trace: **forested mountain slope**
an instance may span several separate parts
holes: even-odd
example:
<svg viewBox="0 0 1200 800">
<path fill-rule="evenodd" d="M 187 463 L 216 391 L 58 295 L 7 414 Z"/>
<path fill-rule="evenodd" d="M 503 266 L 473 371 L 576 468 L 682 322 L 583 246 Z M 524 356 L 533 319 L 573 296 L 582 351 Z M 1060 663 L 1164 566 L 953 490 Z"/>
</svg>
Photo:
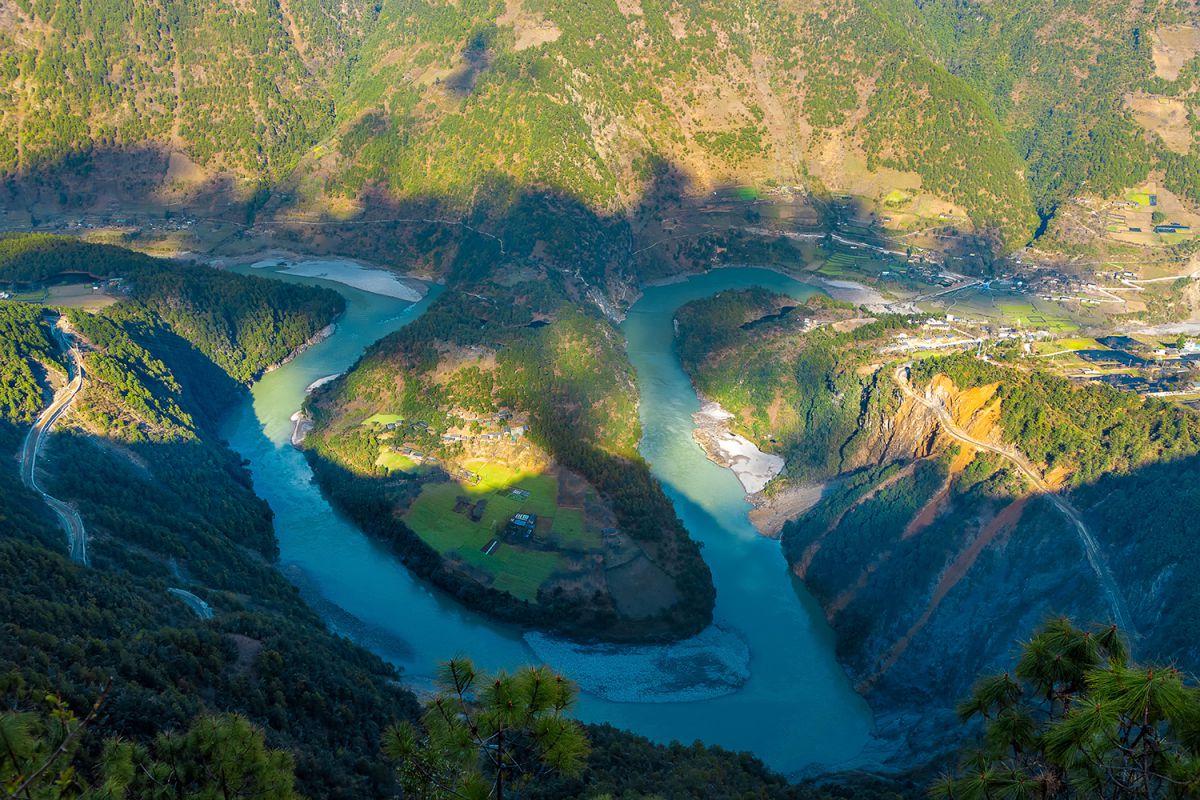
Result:
<svg viewBox="0 0 1200 800">
<path fill-rule="evenodd" d="M 252 213 L 276 190 L 272 211 L 346 217 L 381 202 L 422 201 L 460 210 L 529 189 L 550 190 L 606 213 L 658 208 L 678 188 L 694 191 L 730 183 L 852 193 L 888 209 L 907 209 L 933 220 L 963 216 L 1003 247 L 1023 244 L 1064 198 L 1080 192 L 1113 194 L 1158 170 L 1173 190 L 1196 199 L 1196 62 L 1185 45 L 1197 21 L 1189 4 L 1061 3 L 1049 8 L 1021 0 L 977 4 L 804 0 L 560 2 L 556 0 L 385 0 L 377 4 L 264 0 L 177 7 L 135 0 L 88 4 L 4 0 L 0 16 L 0 170 L 24 186 L 40 174 L 85 176 L 62 183 L 61 202 L 103 202 L 104 194 L 88 193 L 88 157 L 115 151 L 142 152 L 147 184 L 177 200 L 232 178 Z M 1170 129 L 1154 123 L 1152 104 L 1175 104 Z M 1156 37 L 1172 30 L 1185 31 L 1167 56 Z M 669 171 L 684 184 L 665 192 L 660 177 Z"/>
<path fill-rule="evenodd" d="M 237 711 L 266 730 L 269 742 L 294 752 L 302 790 L 314 796 L 360 797 L 386 791 L 392 779 L 386 764 L 370 766 L 384 726 L 415 712 L 415 703 L 390 666 L 330 633 L 271 564 L 276 552 L 269 507 L 252 492 L 248 474 L 216 435 L 217 418 L 244 392 L 231 373 L 260 371 L 270 364 L 237 323 L 225 327 L 222 309 L 237 319 L 234 306 L 189 307 L 189 293 L 221 285 L 218 295 L 277 305 L 281 323 L 257 334 L 293 347 L 303 344 L 288 329 L 316 330 L 330 321 L 338 306 L 323 292 L 164 263 L 110 249 L 74 245 L 69 252 L 128 279 L 135 296 L 95 314 L 69 311 L 67 326 L 84 355 L 87 378 L 78 401 L 58 424 L 38 462 L 40 487 L 79 509 L 89 540 L 90 567 L 68 560 L 63 530 L 39 497 L 21 486 L 15 458 L 26 427 L 65 379 L 65 357 L 50 330 L 59 312 L 33 305 L 0 302 L 0 373 L 6 377 L 0 397 L 0 445 L 8 455 L 0 472 L 0 604 L 5 625 L 0 661 L 6 704 L 28 702 L 56 692 L 76 711 L 90 706 L 113 681 L 90 737 L 118 734 L 143 742 L 164 730 L 184 728 L 201 711 Z M 168 588 L 183 588 L 208 601 L 216 616 L 204 622 Z M 43 276 L 79 268 L 71 258 L 40 260 Z M 228 373 L 201 352 L 219 340 Z M 170 309 L 174 324 L 154 310 L 156 303 Z M 206 334 L 218 330 L 235 334 L 212 341 Z M 14 260 L 4 259 L 0 271 L 14 269 Z"/>
<path fill-rule="evenodd" d="M 181 151 L 203 165 L 257 178 L 279 176 L 329 126 L 339 77 L 348 69 L 355 41 L 372 19 L 369 3 L 276 2 L 180 4 L 119 0 L 91 3 L 7 0 L 0 9 L 0 169 L 18 174 L 94 148 L 151 144 Z"/>
</svg>

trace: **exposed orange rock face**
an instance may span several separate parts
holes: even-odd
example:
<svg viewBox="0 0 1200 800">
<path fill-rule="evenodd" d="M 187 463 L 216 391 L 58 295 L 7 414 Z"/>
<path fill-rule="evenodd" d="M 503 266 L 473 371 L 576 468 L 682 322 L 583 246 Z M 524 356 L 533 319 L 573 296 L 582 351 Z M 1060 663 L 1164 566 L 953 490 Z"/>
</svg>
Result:
<svg viewBox="0 0 1200 800">
<path fill-rule="evenodd" d="M 950 379 L 943 375 L 936 375 L 931 383 L 930 390 L 942 398 L 956 424 L 974 438 L 987 442 L 1002 443 L 998 426 L 1000 415 L 1000 399 L 992 400 L 1000 384 L 995 383 L 967 390 L 959 390 Z"/>
</svg>

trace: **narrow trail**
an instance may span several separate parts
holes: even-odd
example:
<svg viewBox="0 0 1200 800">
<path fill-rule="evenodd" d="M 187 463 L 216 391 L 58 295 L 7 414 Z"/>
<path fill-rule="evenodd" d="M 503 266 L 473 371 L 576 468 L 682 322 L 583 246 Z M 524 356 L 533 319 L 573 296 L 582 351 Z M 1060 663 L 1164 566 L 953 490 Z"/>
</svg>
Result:
<svg viewBox="0 0 1200 800">
<path fill-rule="evenodd" d="M 69 408 L 83 388 L 84 376 L 82 358 L 77 348 L 71 345 L 64 335 L 56 328 L 56 332 L 67 354 L 74 373 L 68 385 L 59 391 L 28 432 L 21 453 L 21 475 L 23 483 L 41 496 L 44 502 L 54 510 L 67 533 L 70 556 L 74 561 L 87 565 L 88 559 L 86 534 L 82 520 L 77 510 L 68 504 L 48 494 L 38 486 L 36 478 L 36 463 L 47 434 L 62 415 Z"/>
<path fill-rule="evenodd" d="M 965 432 L 954 422 L 945 406 L 916 391 L 909 381 L 910 362 L 897 367 L 893 376 L 903 395 L 916 401 L 934 413 L 944 431 L 952 438 L 981 450 L 1000 456 L 1014 465 L 1041 493 L 1045 495 L 1074 527 L 1092 570 L 1095 574 L 1106 597 L 1115 622 L 1132 637 L 1137 635 L 1125 607 L 1122 595 L 1093 535 L 1084 523 L 1080 514 L 1069 502 L 1050 487 L 1025 456 L 1014 448 L 996 445 L 976 439 Z"/>
</svg>

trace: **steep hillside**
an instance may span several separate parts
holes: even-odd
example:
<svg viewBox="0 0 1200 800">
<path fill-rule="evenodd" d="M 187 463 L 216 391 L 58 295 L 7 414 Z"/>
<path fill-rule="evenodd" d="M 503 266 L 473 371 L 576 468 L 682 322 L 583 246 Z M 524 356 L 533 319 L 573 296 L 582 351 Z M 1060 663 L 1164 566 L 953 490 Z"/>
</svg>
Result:
<svg viewBox="0 0 1200 800">
<path fill-rule="evenodd" d="M 345 217 L 381 201 L 433 200 L 456 210 L 524 188 L 551 190 L 610 213 L 660 205 L 657 178 L 665 167 L 681 176 L 692 193 L 730 183 L 860 195 L 881 214 L 910 214 L 929 223 L 962 217 L 1007 246 L 1024 243 L 1035 228 L 1034 205 L 1047 214 L 1061 198 L 1078 190 L 1114 192 L 1157 165 L 1180 187 L 1192 162 L 1186 148 L 1158 156 L 1145 145 L 1125 96 L 1138 91 L 1194 102 L 1189 69 L 1170 83 L 1153 75 L 1152 45 L 1142 32 L 1190 18 L 1170 6 L 1146 13 L 1121 4 L 1063 9 L 1057 19 L 1043 20 L 1021 0 L 990 5 L 986 14 L 941 3 L 740 0 L 736 3 L 562 3 L 551 0 L 349 3 L 272 1 L 167 9 L 133 0 L 86 6 L 8 1 L 0 7 L 3 91 L 0 95 L 0 169 L 22 184 L 61 180 L 58 200 L 67 207 L 104 205 L 112 175 L 92 172 L 88 160 L 116 151 L 139 157 L 106 164 L 144 182 L 144 197 L 183 199 L 196 190 L 222 190 L 229 178 L 242 189 L 235 198 L 253 213 L 278 186 L 276 211 Z"/>
<path fill-rule="evenodd" d="M 96 149 L 151 146 L 173 155 L 170 174 L 164 159 L 156 178 L 193 180 L 226 172 L 249 179 L 268 179 L 285 173 L 330 124 L 340 77 L 349 69 L 356 40 L 373 19 L 369 3 L 276 2 L 218 2 L 186 5 L 114 0 L 88 4 L 4 0 L 0 12 L 0 172 L 23 174 Z"/>
<path fill-rule="evenodd" d="M 727 184 L 815 192 L 821 210 L 830 193 L 859 197 L 864 216 L 891 228 L 972 227 L 1002 247 L 1020 246 L 1064 201 L 1079 194 L 1113 196 L 1153 175 L 1174 192 L 1198 201 L 1196 14 L 1189 4 L 1068 3 L 1050 11 L 1029 0 L 970 5 L 902 0 L 741 0 L 737 2 L 626 0 L 584 4 L 544 0 L 329 2 L 222 2 L 168 9 L 136 0 L 78 5 L 5 0 L 0 10 L 0 162 L 11 198 L 42 208 L 111 210 L 112 204 L 178 207 L 180 201 L 229 222 L 252 220 L 264 207 L 276 221 L 343 220 L 384 208 L 425 207 L 427 212 L 381 215 L 411 223 L 509 200 L 519 191 L 549 191 L 606 213 L 659 213 L 683 194 L 701 195 Z"/>
<path fill-rule="evenodd" d="M 117 279 L 116 293 L 131 297 L 238 382 L 247 384 L 318 335 L 327 323 L 344 309 L 344 301 L 334 290 L 297 287 L 270 280 L 227 275 L 196 264 L 161 261 L 115 246 L 86 244 L 69 237 L 37 235 L 0 236 L 0 285 L 38 285 L 69 278 L 78 280 Z"/>
<path fill-rule="evenodd" d="M 882 735 L 903 745 L 908 757 L 951 742 L 943 736 L 956 698 L 983 672 L 1005 666 L 1011 641 L 1053 613 L 1116 622 L 1139 635 L 1135 647 L 1151 656 L 1197 664 L 1189 613 L 1168 621 L 1162 608 L 1196 608 L 1197 598 L 1185 576 L 1196 558 L 1185 548 L 1191 526 L 1179 515 L 1193 493 L 1186 486 L 1200 448 L 1200 416 L 1183 408 L 1097 385 L 1081 387 L 1033 369 L 994 365 L 965 355 L 915 361 L 909 378 L 902 354 L 885 352 L 921 330 L 905 318 L 871 318 L 828 301 L 796 302 L 758 290 L 731 292 L 686 306 L 679 314 L 679 355 L 700 391 L 735 413 L 730 425 L 764 449 L 787 458 L 785 472 L 756 499 L 762 518 L 795 517 L 779 531 L 786 561 L 823 608 L 836 633 L 838 656 L 877 711 Z M 954 670 L 943 667 L 947 651 L 957 653 Z"/>
<path fill-rule="evenodd" d="M 364 65 L 340 107 L 336 151 L 317 162 L 344 179 L 331 185 L 333 191 L 356 192 L 368 181 L 381 182 L 396 194 L 471 199 L 500 177 L 519 186 L 540 184 L 606 209 L 632 208 L 653 185 L 657 163 L 668 163 L 701 187 L 726 183 L 826 185 L 837 191 L 868 181 L 865 171 L 896 170 L 893 177 L 965 208 L 981 227 L 997 229 L 1012 242 L 1029 233 L 1029 200 L 1020 176 L 1021 164 L 989 109 L 966 84 L 919 54 L 902 32 L 867 6 L 783 5 L 775 2 L 579 4 L 514 0 L 474 4 L 458 14 L 441 4 L 385 3 L 377 26 L 364 47 Z"/>
<path fill-rule="evenodd" d="M 38 486 L 77 509 L 88 537 L 89 566 L 68 560 L 58 521 L 38 496 L 20 484 L 17 461 L 8 457 L 0 474 L 0 565 L 5 636 L 0 652 L 0 671 L 10 702 L 56 693 L 75 710 L 88 708 L 112 680 L 101 714 L 88 733 L 89 748 L 109 734 L 144 742 L 166 729 L 183 728 L 198 712 L 238 711 L 266 730 L 269 742 L 294 752 L 301 788 L 310 795 L 355 797 L 387 791 L 392 779 L 385 764 L 363 770 L 387 724 L 415 713 L 415 703 L 390 666 L 331 634 L 270 563 L 276 552 L 269 507 L 253 494 L 245 469 L 216 436 L 216 417 L 241 396 L 242 387 L 183 334 L 207 328 L 202 315 L 174 302 L 178 318 L 195 317 L 177 329 L 141 301 L 128 299 L 95 314 L 57 311 L 35 305 L 0 303 L 1 373 L 9 377 L 0 408 L 0 445 L 16 454 L 30 421 L 65 381 L 65 355 L 51 327 L 57 322 L 83 354 L 86 376 L 80 396 L 57 424 L 37 462 Z M 170 591 L 184 589 L 203 599 L 214 614 L 210 622 Z M 232 275 L 217 276 L 233 294 L 252 292 L 258 282 Z M 284 339 L 286 326 L 299 323 L 283 302 L 280 312 L 288 321 L 267 335 Z M 130 255 L 128 272 L 144 274 L 149 265 Z M 242 350 L 230 364 L 255 363 L 258 358 Z M 118 254 L 105 250 L 115 274 L 123 272 Z M 308 322 L 320 327 L 331 318 L 329 310 Z"/>
</svg>

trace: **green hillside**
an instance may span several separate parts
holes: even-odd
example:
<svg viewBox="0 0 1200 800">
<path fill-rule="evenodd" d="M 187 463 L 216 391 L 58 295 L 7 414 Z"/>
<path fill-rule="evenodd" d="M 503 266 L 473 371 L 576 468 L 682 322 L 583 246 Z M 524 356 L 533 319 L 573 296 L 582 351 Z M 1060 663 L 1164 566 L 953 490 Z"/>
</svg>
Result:
<svg viewBox="0 0 1200 800">
<path fill-rule="evenodd" d="M 804 304 L 760 289 L 728 292 L 681 307 L 676 342 L 682 363 L 699 391 L 734 414 L 729 426 L 787 460 L 783 471 L 758 501 L 765 509 L 815 485 L 823 490 L 777 530 L 788 565 L 823 608 L 836 634 L 838 655 L 859 689 L 880 709 L 913 709 L 927 733 L 916 747 L 926 752 L 958 746 L 932 721 L 950 717 L 953 699 L 968 691 L 973 677 L 1006 662 L 1010 642 L 1053 613 L 1100 620 L 1127 616 L 1141 651 L 1189 669 L 1200 663 L 1189 613 L 1165 625 L 1160 608 L 1197 609 L 1190 514 L 1200 443 L 1200 418 L 1192 409 L 1098 384 L 1080 385 L 1021 363 L 986 362 L 971 356 L 887 351 L 904 338 L 930 335 L 906 316 L 865 316 L 861 309 L 815 298 Z M 897 366 L 911 358 L 911 382 L 925 397 L 941 397 L 960 429 L 999 447 L 988 451 L 948 435 L 935 416 L 903 393 L 894 376 Z M 1004 454 L 1015 450 L 1076 509 L 1081 529 Z M 940 670 L 948 640 L 960 646 L 959 669 Z"/>
<path fill-rule="evenodd" d="M 656 177 L 667 164 L 697 190 L 727 184 L 788 185 L 881 198 L 898 189 L 935 198 L 1004 245 L 1024 244 L 1042 216 L 1079 191 L 1112 195 L 1161 169 L 1167 186 L 1196 200 L 1197 147 L 1163 146 L 1158 132 L 1143 129 L 1127 103 L 1133 94 L 1180 99 L 1195 120 L 1198 70 L 1194 61 L 1170 81 L 1156 73 L 1154 33 L 1164 26 L 1197 24 L 1184 4 L 1067 3 L 1048 12 L 1028 0 L 1007 0 L 982 6 L 885 0 L 830 2 L 609 0 L 584 4 L 554 0 L 385 0 L 379 3 L 222 2 L 166 9 L 136 0 L 111 0 L 89 5 L 21 0 L 0 21 L 0 171 L 25 181 L 42 171 L 87 177 L 89 157 L 107 151 L 140 151 L 144 179 L 178 198 L 231 177 L 253 210 L 275 191 L 275 210 L 351 213 L 364 201 L 430 201 L 460 211 L 485 200 L 493 206 L 523 189 L 551 190 L 606 213 L 658 207 Z"/>
<path fill-rule="evenodd" d="M 0 690 L 7 706 L 42 705 L 50 692 L 81 714 L 108 688 L 101 713 L 82 742 L 85 752 L 96 752 L 101 737 L 118 735 L 143 744 L 162 731 L 185 728 L 198 713 L 238 712 L 266 731 L 270 744 L 290 750 L 302 790 L 311 796 L 360 797 L 385 791 L 391 780 L 387 767 L 363 771 L 360 762 L 376 753 L 384 726 L 416 712 L 411 694 L 397 685 L 394 668 L 330 633 L 270 562 L 277 553 L 269 507 L 254 494 L 241 462 L 216 436 L 216 419 L 244 392 L 237 381 L 201 353 L 207 317 L 220 308 L 192 311 L 180 300 L 195 289 L 188 270 L 161 263 L 158 269 L 181 279 L 175 290 L 147 296 L 176 309 L 172 325 L 140 299 L 125 300 L 98 313 L 68 312 L 69 325 L 84 348 L 88 380 L 73 409 L 60 421 L 38 462 L 40 486 L 78 509 L 89 537 L 90 567 L 68 560 L 62 528 L 42 500 L 22 485 L 12 458 L 0 472 L 0 604 L 6 630 L 0 645 Z M 0 374 L 6 378 L 0 401 L 0 450 L 18 452 L 25 429 L 62 380 L 66 359 L 50 329 L 57 312 L 36 305 L 0 302 Z M 155 263 L 121 251 L 81 247 L 74 253 L 107 264 L 114 275 L 148 275 Z M 212 624 L 200 621 L 189 607 L 166 592 L 171 587 L 186 587 L 218 612 Z M 232 295 L 252 296 L 258 281 L 215 271 L 199 276 L 221 282 Z M 291 311 L 281 302 L 280 324 L 265 333 L 276 340 L 310 311 Z M 301 300 L 319 307 L 323 291 L 291 288 Z M 256 363 L 249 351 L 236 350 L 229 364 Z M 327 323 L 334 310 L 328 306 L 306 325 Z M 355 717 L 354 727 L 335 722 L 347 713 Z M 67 258 L 56 269 L 73 268 Z"/>
</svg>

